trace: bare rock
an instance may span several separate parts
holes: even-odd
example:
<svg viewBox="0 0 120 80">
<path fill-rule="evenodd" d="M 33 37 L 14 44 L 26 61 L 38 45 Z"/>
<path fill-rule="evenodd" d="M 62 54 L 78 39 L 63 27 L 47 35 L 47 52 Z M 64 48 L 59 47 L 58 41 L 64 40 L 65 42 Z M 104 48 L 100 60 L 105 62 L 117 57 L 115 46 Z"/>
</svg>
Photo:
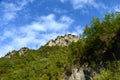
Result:
<svg viewBox="0 0 120 80">
<path fill-rule="evenodd" d="M 26 54 L 29 49 L 26 47 L 24 47 L 19 50 L 18 51 L 14 50 L 8 53 L 7 54 L 6 56 L 5 54 L 5 58 L 10 58 L 18 55 L 21 56 L 25 54 Z"/>
<path fill-rule="evenodd" d="M 45 45 L 50 46 L 67 46 L 72 42 L 77 42 L 79 40 L 78 36 L 70 34 L 67 34 L 63 36 L 58 36 L 55 40 L 51 40 Z"/>
</svg>

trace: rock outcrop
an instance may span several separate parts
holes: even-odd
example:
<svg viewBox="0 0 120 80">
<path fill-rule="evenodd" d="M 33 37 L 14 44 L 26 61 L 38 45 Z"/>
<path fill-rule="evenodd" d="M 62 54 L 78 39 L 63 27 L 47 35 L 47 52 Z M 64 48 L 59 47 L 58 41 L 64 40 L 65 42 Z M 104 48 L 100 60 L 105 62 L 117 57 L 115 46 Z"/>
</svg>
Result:
<svg viewBox="0 0 120 80">
<path fill-rule="evenodd" d="M 86 63 L 80 67 L 76 67 L 72 68 L 72 73 L 69 75 L 68 76 L 65 72 L 64 75 L 63 80 L 93 80 L 93 76 L 94 76 L 96 71 L 91 67 L 87 65 L 89 64 L 87 63 Z"/>
<path fill-rule="evenodd" d="M 85 80 L 85 76 L 83 70 L 83 68 L 77 69 L 79 68 L 74 68 L 72 72 L 72 74 L 69 79 L 70 80 Z"/>
<path fill-rule="evenodd" d="M 75 35 L 67 34 L 69 35 L 62 36 L 58 36 L 55 40 L 51 40 L 45 45 L 50 46 L 67 46 L 72 42 L 76 42 L 80 39 Z"/>
<path fill-rule="evenodd" d="M 8 53 L 7 54 L 6 56 L 5 54 L 5 58 L 9 58 L 19 55 L 20 56 L 26 54 L 29 49 L 25 47 L 24 47 L 19 50 L 18 51 L 14 50 Z"/>
</svg>

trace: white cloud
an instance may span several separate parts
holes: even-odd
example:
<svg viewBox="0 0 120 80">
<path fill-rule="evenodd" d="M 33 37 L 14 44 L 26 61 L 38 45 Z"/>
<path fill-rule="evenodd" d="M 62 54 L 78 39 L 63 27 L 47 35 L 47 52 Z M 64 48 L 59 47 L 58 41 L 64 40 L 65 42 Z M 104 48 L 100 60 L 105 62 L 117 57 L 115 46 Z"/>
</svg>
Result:
<svg viewBox="0 0 120 80">
<path fill-rule="evenodd" d="M 60 20 L 63 22 L 70 23 L 74 22 L 73 21 L 71 18 L 65 15 L 63 16 L 62 16 Z"/>
<path fill-rule="evenodd" d="M 0 47 L 1 52 L 0 53 L 0 57 L 3 57 L 5 54 L 6 53 L 14 49 L 14 47 L 9 45 L 5 45 Z"/>
<path fill-rule="evenodd" d="M 53 11 L 56 13 L 60 13 L 59 14 L 63 12 L 59 9 L 57 8 L 56 7 Z"/>
<path fill-rule="evenodd" d="M 87 4 L 87 6 L 91 6 L 95 8 L 101 8 L 99 7 L 104 8 L 106 7 L 102 4 L 100 3 L 98 3 L 94 0 L 71 0 L 71 2 L 73 5 L 74 9 L 80 9 L 86 6 Z"/>
<path fill-rule="evenodd" d="M 120 12 L 120 5 L 118 5 L 114 7 L 113 8 L 115 12 Z"/>
<path fill-rule="evenodd" d="M 60 16 L 62 17 L 58 20 L 55 19 L 55 15 L 53 14 L 49 14 L 51 15 L 45 16 L 40 17 L 40 24 L 44 25 L 42 26 L 45 30 L 46 28 L 46 31 L 60 31 L 62 29 L 66 29 L 70 26 L 73 21 L 70 17 L 64 16 Z"/>
<path fill-rule="evenodd" d="M 59 0 L 63 3 L 67 0 Z"/>
<path fill-rule="evenodd" d="M 8 22 L 16 18 L 18 12 L 22 10 L 29 2 L 33 2 L 33 0 L 28 0 L 30 1 L 25 0 L 23 1 L 17 1 L 17 3 L 13 3 L 3 2 L 5 1 L 1 2 L 2 7 L 3 5 L 3 10 L 4 14 L 3 15 L 3 20 L 7 22 Z"/>
<path fill-rule="evenodd" d="M 94 0 L 60 0 L 62 3 L 67 2 L 69 1 L 72 5 L 74 9 L 81 9 L 87 6 L 91 6 L 95 8 L 106 8 L 106 6 L 104 4 L 100 3 L 98 3 Z"/>
<path fill-rule="evenodd" d="M 116 6 L 111 6 L 111 8 L 107 8 L 107 10 L 109 13 L 120 12 L 120 5 L 114 5 Z"/>
<path fill-rule="evenodd" d="M 54 11 L 56 13 L 60 14 L 67 13 L 69 11 L 67 10 L 58 8 L 54 8 L 53 12 Z"/>
<path fill-rule="evenodd" d="M 91 4 L 91 0 L 71 0 L 71 2 L 73 5 L 73 6 L 75 9 L 82 8 L 87 4 Z"/>
<path fill-rule="evenodd" d="M 16 13 L 12 12 L 8 13 L 5 13 L 3 17 L 5 18 L 3 19 L 9 21 L 15 18 Z"/>
<path fill-rule="evenodd" d="M 59 35 L 63 35 L 67 33 L 75 33 L 73 32 L 69 32 L 69 29 L 74 20 L 69 17 L 65 15 L 62 16 L 58 19 L 55 18 L 57 17 L 53 14 L 50 14 L 46 16 L 42 16 L 37 20 L 32 22 L 32 23 L 19 27 L 8 29 L 7 29 L 3 31 L 3 35 L 0 35 L 0 42 L 3 42 L 3 43 L 4 44 L 0 44 L 1 45 L 0 48 L 0 56 L 2 56 L 6 54 L 8 52 L 14 49 L 18 49 L 17 50 L 21 48 L 22 47 L 27 47 L 35 49 L 40 47 L 40 46 L 45 44 L 48 40 L 53 39 L 54 39 Z M 6 43 L 4 43 L 5 40 L 9 40 L 7 39 L 11 39 L 11 41 L 8 41 L 6 45 Z"/>
</svg>

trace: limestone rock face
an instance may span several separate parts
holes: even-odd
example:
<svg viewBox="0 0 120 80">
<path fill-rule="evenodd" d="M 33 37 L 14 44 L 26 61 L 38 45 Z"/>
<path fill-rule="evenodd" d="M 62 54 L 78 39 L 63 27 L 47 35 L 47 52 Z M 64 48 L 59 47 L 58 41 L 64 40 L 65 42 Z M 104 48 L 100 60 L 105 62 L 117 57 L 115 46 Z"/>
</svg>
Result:
<svg viewBox="0 0 120 80">
<path fill-rule="evenodd" d="M 6 53 L 8 54 L 4 56 L 7 58 L 10 58 L 16 54 L 17 52 L 18 51 L 14 50 L 12 52 Z"/>
<path fill-rule="evenodd" d="M 53 40 L 50 40 L 48 46 L 55 46 L 56 45 Z"/>
<path fill-rule="evenodd" d="M 93 80 L 93 76 L 95 75 L 95 72 L 92 68 L 85 65 L 81 67 L 78 67 L 80 68 L 75 67 L 72 69 L 72 73 L 73 74 L 69 75 L 64 74 L 63 79 L 64 80 Z"/>
<path fill-rule="evenodd" d="M 69 75 L 65 73 L 64 72 L 63 79 L 64 80 L 86 80 L 85 77 L 84 71 L 83 68 L 75 68 L 75 66 L 72 70 L 72 74 L 69 74 Z"/>
<path fill-rule="evenodd" d="M 74 35 L 69 34 L 64 36 L 58 36 L 55 40 L 51 40 L 45 45 L 50 46 L 67 46 L 72 42 L 76 42 L 80 39 L 78 37 Z"/>
<path fill-rule="evenodd" d="M 18 51 L 19 55 L 19 56 L 23 55 L 30 49 L 26 48 L 22 48 Z"/>
<path fill-rule="evenodd" d="M 29 49 L 25 47 L 24 47 L 19 50 L 18 51 L 14 50 L 8 53 L 6 53 L 8 54 L 4 56 L 7 58 L 9 58 L 19 55 L 20 56 L 26 54 Z"/>
<path fill-rule="evenodd" d="M 70 80 L 85 80 L 85 76 L 82 68 L 79 69 L 79 70 L 76 68 L 74 68 L 72 72 L 72 74 L 69 79 Z"/>
</svg>

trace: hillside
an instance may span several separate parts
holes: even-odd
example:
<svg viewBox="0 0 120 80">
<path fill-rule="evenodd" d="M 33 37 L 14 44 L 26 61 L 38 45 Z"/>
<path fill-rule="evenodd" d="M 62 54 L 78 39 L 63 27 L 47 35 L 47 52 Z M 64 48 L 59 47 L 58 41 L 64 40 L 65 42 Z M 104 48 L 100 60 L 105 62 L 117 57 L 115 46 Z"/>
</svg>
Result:
<svg viewBox="0 0 120 80">
<path fill-rule="evenodd" d="M 64 36 L 58 36 L 55 40 L 51 40 L 43 46 L 36 50 L 26 48 L 26 47 L 19 49 L 21 50 L 9 52 L 5 57 L 1 58 L 0 59 L 0 80 L 119 80 L 120 78 L 120 50 L 120 12 L 115 12 L 117 13 L 110 14 L 106 14 L 104 18 L 101 20 L 98 18 L 93 18 L 90 25 L 86 25 L 84 31 L 80 36 L 79 39 L 77 36 L 69 34 Z"/>
</svg>

